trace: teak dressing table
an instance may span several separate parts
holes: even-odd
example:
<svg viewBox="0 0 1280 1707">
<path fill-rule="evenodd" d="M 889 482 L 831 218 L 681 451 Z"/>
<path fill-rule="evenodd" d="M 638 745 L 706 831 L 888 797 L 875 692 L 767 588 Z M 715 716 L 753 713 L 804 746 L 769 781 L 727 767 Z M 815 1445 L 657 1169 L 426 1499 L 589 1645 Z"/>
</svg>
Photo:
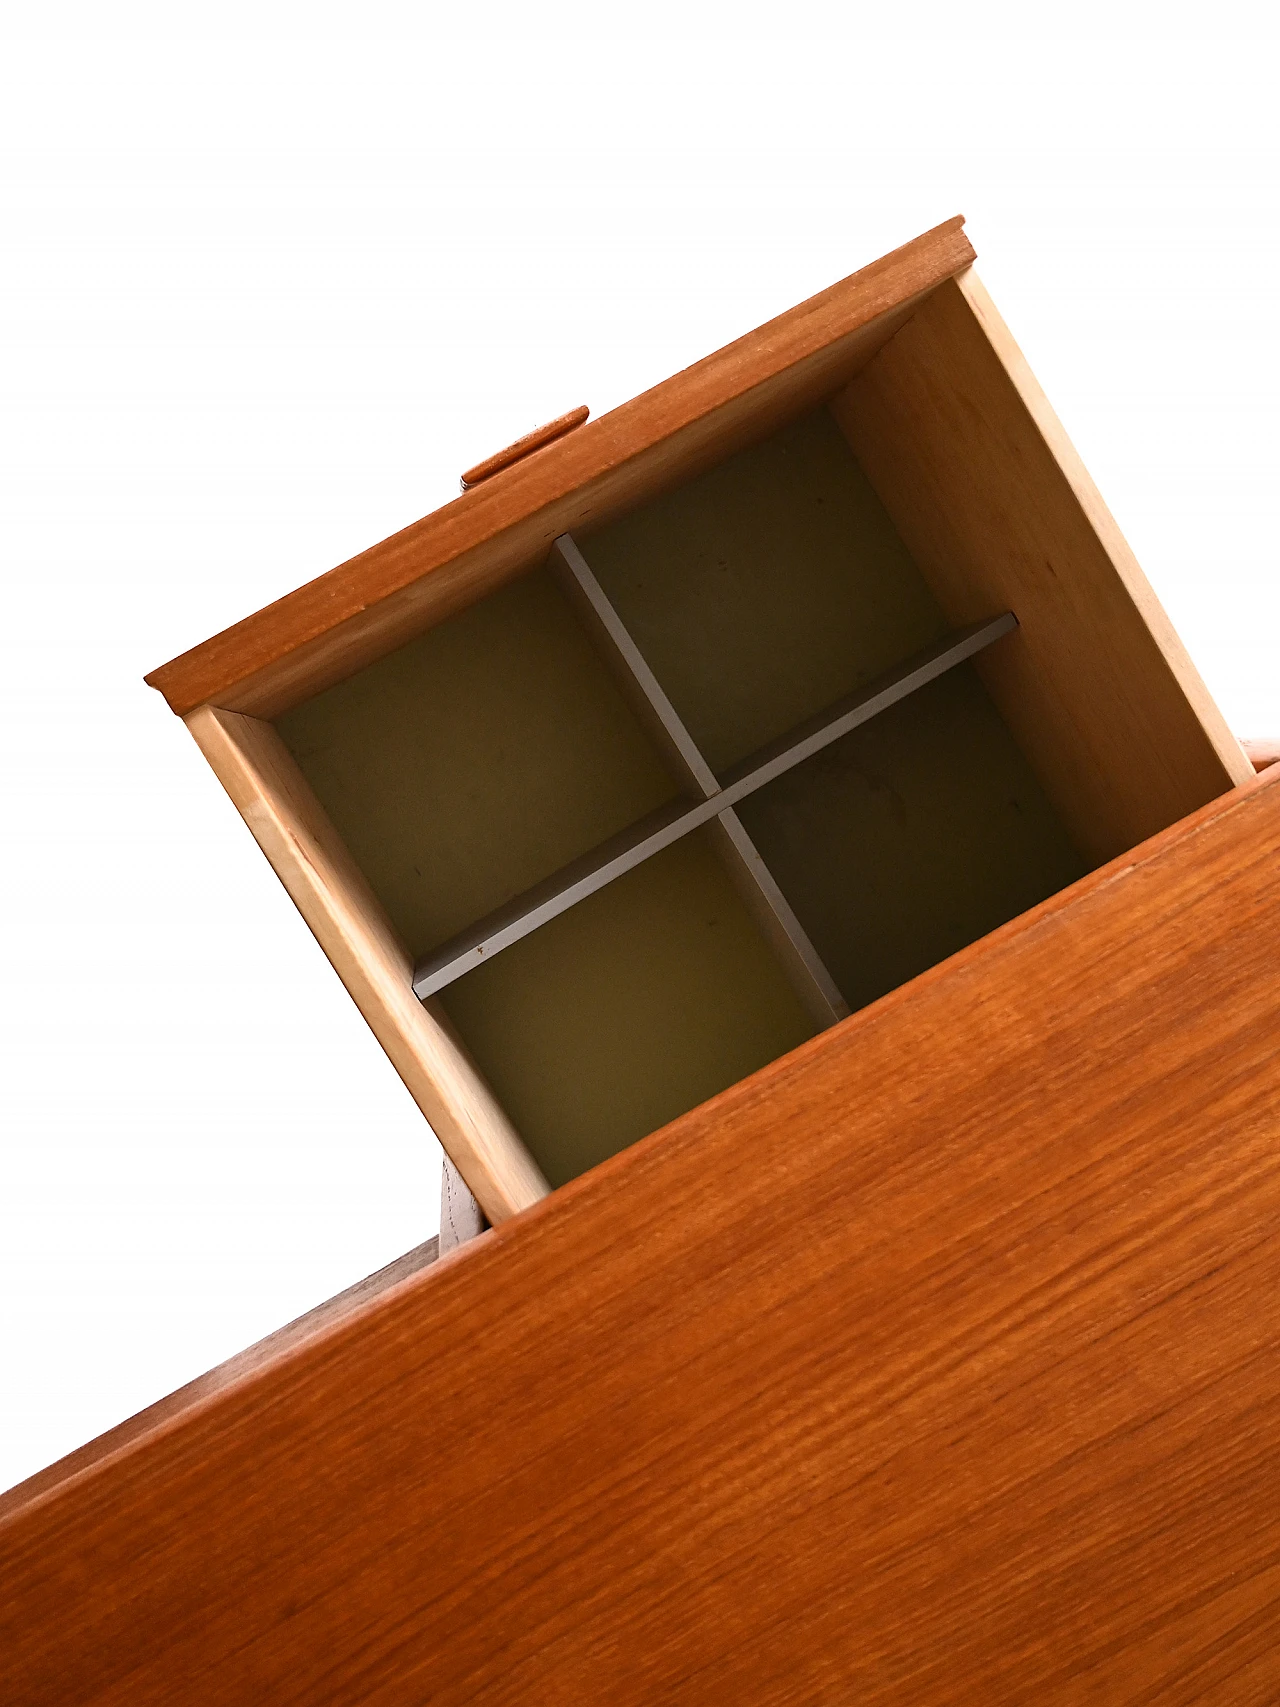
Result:
<svg viewBox="0 0 1280 1707">
<path fill-rule="evenodd" d="M 0 1698 L 32 1707 L 564 1704 L 947 1707 L 978 1703 L 1268 1703 L 1280 1698 L 1280 1397 L 1280 746 L 1245 751 L 1228 731 L 970 266 L 974 254 L 955 219 L 597 421 L 579 408 L 467 472 L 459 500 L 155 672 L 449 1154 L 440 1250 L 432 1242 L 0 1497 Z"/>
</svg>

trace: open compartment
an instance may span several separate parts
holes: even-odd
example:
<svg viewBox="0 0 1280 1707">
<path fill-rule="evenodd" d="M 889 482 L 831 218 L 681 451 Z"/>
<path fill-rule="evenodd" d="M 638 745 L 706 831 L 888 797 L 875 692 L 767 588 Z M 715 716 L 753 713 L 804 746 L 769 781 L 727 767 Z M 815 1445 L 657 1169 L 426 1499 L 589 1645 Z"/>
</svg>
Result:
<svg viewBox="0 0 1280 1707">
<path fill-rule="evenodd" d="M 864 1006 L 1082 876 L 1086 867 L 1047 798 L 1040 781 L 999 717 L 971 662 L 931 682 L 756 793 L 739 808 L 743 822 L 852 1010 Z"/>
<path fill-rule="evenodd" d="M 452 984 L 439 999 L 552 1186 L 558 1185 L 785 1053 L 813 1034 L 814 1026 L 703 827 L 681 839 Z"/>
<path fill-rule="evenodd" d="M 483 1207 L 495 1221 L 1252 775 L 980 284 L 955 221 L 634 401 L 511 464 L 461 500 L 151 677 L 183 714 Z"/>
<path fill-rule="evenodd" d="M 676 798 L 677 787 L 550 574 L 535 572 L 503 588 L 391 654 L 277 719 L 275 725 L 413 956 L 417 957 L 632 823 Z"/>
<path fill-rule="evenodd" d="M 948 621 L 828 409 L 819 405 L 706 472 L 662 494 L 599 530 L 576 533 L 581 552 L 713 771 L 722 772 L 944 636 Z"/>
<path fill-rule="evenodd" d="M 277 720 L 278 730 L 417 962 L 417 992 L 438 1001 L 551 1185 L 558 1184 L 681 1113 L 1071 881 L 1085 866 L 962 651 L 1014 635 L 1012 615 L 971 641 L 957 638 L 829 410 L 823 405 L 581 540 L 564 535 L 545 564 Z"/>
</svg>

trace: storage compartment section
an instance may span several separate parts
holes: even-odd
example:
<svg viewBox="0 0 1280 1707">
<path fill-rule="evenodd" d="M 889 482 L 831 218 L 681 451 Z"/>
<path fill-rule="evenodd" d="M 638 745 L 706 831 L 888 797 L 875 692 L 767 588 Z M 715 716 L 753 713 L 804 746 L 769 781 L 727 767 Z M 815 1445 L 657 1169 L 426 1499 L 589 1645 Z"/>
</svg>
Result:
<svg viewBox="0 0 1280 1707">
<path fill-rule="evenodd" d="M 1017 643 L 1017 614 L 995 607 L 951 628 L 829 410 L 823 407 L 581 539 L 559 537 L 546 564 L 278 720 L 278 730 L 415 958 L 414 992 L 437 1001 L 549 1183 L 558 1185 L 703 1101 L 1075 879 L 1085 866 L 969 660 Z"/>
<path fill-rule="evenodd" d="M 721 771 L 935 641 L 948 630 L 944 615 L 826 407 L 794 421 L 773 436 L 578 542 L 588 563 L 711 767 Z"/>
<path fill-rule="evenodd" d="M 276 720 L 276 726 L 411 953 L 417 957 L 675 796 L 677 787 L 551 576 L 540 571 L 509 585 L 389 656 Z"/>
<path fill-rule="evenodd" d="M 972 665 L 965 663 L 939 677 L 750 797 L 738 809 L 745 826 L 852 1010 L 865 1005 L 1082 876 L 1086 867 L 1056 817 L 1035 775 L 998 716 Z"/>
<path fill-rule="evenodd" d="M 152 674 L 203 749 L 470 1189 L 495 1223 L 533 1204 L 557 1183 L 908 979 L 1253 775 L 971 266 L 973 253 L 955 220 L 617 409 L 508 465 L 457 501 Z"/>
<path fill-rule="evenodd" d="M 447 1012 L 552 1185 L 559 1185 L 803 1042 L 814 1027 L 703 830 L 684 838 L 448 987 L 442 998 Z"/>
</svg>

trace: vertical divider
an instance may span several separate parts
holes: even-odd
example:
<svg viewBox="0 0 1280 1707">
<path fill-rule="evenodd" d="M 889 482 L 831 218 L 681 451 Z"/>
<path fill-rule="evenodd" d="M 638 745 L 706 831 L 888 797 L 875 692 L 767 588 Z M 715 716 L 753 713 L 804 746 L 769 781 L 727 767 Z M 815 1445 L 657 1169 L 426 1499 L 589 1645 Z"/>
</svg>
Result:
<svg viewBox="0 0 1280 1707">
<path fill-rule="evenodd" d="M 720 784 L 571 536 L 565 533 L 554 542 L 549 564 L 630 702 L 686 790 L 697 799 L 711 801 L 720 791 Z M 797 993 L 816 1025 L 824 1030 L 851 1012 L 813 945 L 758 852 L 736 812 L 730 806 L 712 821 L 713 840 L 730 876 L 778 956 Z"/>
<path fill-rule="evenodd" d="M 553 543 L 550 561 L 551 567 L 636 712 L 655 738 L 684 787 L 699 799 L 711 799 L 720 789 L 719 781 L 694 742 L 636 644 L 570 535 L 564 534 Z"/>
<path fill-rule="evenodd" d="M 824 1029 L 849 1015 L 850 1009 L 733 807 L 720 814 L 710 827 L 715 844 L 739 892 L 769 940 L 802 1002 L 819 1028 Z"/>
</svg>

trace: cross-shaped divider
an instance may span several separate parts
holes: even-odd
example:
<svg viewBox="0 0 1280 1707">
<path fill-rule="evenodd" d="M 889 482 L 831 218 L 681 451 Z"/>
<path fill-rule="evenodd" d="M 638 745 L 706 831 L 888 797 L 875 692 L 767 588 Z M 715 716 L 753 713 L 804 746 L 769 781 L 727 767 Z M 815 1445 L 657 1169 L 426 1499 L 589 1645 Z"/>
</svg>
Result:
<svg viewBox="0 0 1280 1707">
<path fill-rule="evenodd" d="M 555 540 L 549 564 L 686 793 L 683 798 L 657 810 L 500 908 L 424 958 L 415 969 L 413 989 L 424 1000 L 693 830 L 709 826 L 734 882 L 768 938 L 817 1027 L 824 1028 L 849 1014 L 849 1007 L 734 810 L 739 801 L 1017 627 L 1017 618 L 1009 611 L 948 636 L 865 688 L 844 698 L 719 777 L 710 768 L 570 534 Z"/>
<path fill-rule="evenodd" d="M 635 710 L 661 748 L 670 767 L 691 797 L 710 802 L 722 794 L 721 786 L 570 534 L 561 536 L 553 547 L 551 565 Z M 709 821 L 709 829 L 738 891 L 772 945 L 812 1019 L 823 1030 L 850 1011 L 812 943 L 757 850 L 734 808 L 728 805 Z"/>
</svg>

